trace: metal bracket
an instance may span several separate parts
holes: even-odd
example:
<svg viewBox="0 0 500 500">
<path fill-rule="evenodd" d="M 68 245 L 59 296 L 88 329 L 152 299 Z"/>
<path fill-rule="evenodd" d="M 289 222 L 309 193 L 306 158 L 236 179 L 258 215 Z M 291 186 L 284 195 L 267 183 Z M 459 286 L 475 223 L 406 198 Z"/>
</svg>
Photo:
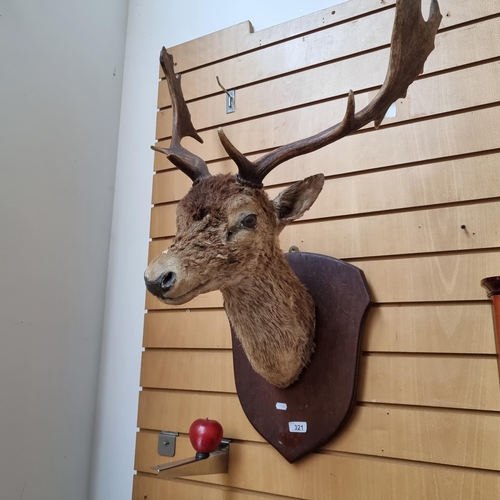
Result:
<svg viewBox="0 0 500 500">
<path fill-rule="evenodd" d="M 210 474 L 228 473 L 228 468 L 229 446 L 231 439 L 223 439 L 216 451 L 212 453 L 206 458 L 199 458 L 195 457 L 164 464 L 162 464 L 151 467 L 158 474 L 158 478 L 163 479 L 173 479 L 179 477 Z"/>
<path fill-rule="evenodd" d="M 158 454 L 162 456 L 167 456 L 171 457 L 175 456 L 175 452 L 176 438 L 179 434 L 175 432 L 162 431 L 158 438 Z"/>
<path fill-rule="evenodd" d="M 236 90 L 232 89 L 226 92 L 226 114 L 229 114 L 235 112 L 235 91 Z"/>
</svg>

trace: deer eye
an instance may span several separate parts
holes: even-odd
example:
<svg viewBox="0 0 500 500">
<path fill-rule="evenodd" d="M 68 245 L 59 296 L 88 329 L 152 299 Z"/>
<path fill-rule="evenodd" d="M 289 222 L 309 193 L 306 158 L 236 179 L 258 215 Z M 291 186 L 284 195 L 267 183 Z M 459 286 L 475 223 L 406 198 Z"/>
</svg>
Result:
<svg viewBox="0 0 500 500">
<path fill-rule="evenodd" d="M 244 228 L 251 229 L 255 228 L 257 224 L 257 216 L 254 214 L 249 214 L 241 221 L 240 226 Z"/>
</svg>

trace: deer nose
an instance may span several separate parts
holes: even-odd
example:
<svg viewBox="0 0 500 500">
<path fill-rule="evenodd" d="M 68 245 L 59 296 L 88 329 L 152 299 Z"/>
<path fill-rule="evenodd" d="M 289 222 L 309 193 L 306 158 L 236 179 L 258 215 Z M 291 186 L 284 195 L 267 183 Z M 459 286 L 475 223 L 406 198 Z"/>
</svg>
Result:
<svg viewBox="0 0 500 500">
<path fill-rule="evenodd" d="M 176 282 L 177 277 L 176 273 L 172 272 L 165 272 L 156 279 L 154 280 L 149 280 L 146 276 L 144 277 L 147 289 L 151 293 L 156 296 L 161 296 L 164 292 L 168 292 Z"/>
<path fill-rule="evenodd" d="M 164 274 L 164 275 L 160 277 L 162 290 L 167 291 L 169 291 L 174 284 L 175 284 L 177 277 L 175 273 L 173 272 L 168 272 Z"/>
</svg>

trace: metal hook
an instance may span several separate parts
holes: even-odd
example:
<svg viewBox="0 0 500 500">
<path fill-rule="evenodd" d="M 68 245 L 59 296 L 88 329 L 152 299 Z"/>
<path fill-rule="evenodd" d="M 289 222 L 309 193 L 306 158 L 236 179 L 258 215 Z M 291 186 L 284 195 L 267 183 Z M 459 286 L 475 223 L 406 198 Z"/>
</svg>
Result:
<svg viewBox="0 0 500 500">
<path fill-rule="evenodd" d="M 216 79 L 218 84 L 225 93 L 229 96 L 229 92 L 227 90 L 221 83 L 218 76 L 216 76 Z"/>
<path fill-rule="evenodd" d="M 221 88 L 226 94 L 226 113 L 233 113 L 235 110 L 235 91 L 234 89 L 230 90 L 227 90 L 221 83 L 218 76 L 216 76 L 216 80 L 218 84 Z"/>
</svg>

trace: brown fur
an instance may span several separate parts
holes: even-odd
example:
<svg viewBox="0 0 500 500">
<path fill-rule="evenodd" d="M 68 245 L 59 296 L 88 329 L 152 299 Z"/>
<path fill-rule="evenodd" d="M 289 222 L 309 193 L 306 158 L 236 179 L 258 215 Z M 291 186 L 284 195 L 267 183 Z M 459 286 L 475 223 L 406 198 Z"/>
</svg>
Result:
<svg viewBox="0 0 500 500">
<path fill-rule="evenodd" d="M 301 216 L 314 202 L 323 185 L 323 177 L 318 175 L 296 183 L 282 193 L 272 202 L 263 190 L 241 185 L 232 175 L 218 175 L 198 181 L 180 202 L 177 211 L 177 234 L 170 248 L 161 254 L 150 264 L 145 274 L 146 282 L 152 282 L 167 271 L 176 273 L 177 281 L 170 291 L 156 294 L 163 302 L 181 305 L 199 294 L 218 289 L 222 291 L 227 314 L 253 368 L 269 382 L 279 387 L 285 387 L 296 381 L 300 373 L 309 361 L 314 348 L 315 317 L 314 304 L 307 291 L 290 268 L 279 246 L 278 236 L 285 225 Z M 241 226 L 241 222 L 248 213 L 257 215 L 257 227 L 249 229 Z"/>
</svg>

